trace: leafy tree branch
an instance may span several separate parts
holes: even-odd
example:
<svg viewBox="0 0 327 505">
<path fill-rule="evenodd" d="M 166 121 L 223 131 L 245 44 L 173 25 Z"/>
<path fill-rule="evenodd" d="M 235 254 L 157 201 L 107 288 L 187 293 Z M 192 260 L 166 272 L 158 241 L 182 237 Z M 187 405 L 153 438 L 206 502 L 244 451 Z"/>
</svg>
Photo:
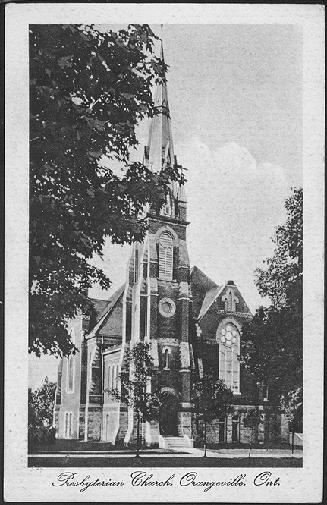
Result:
<svg viewBox="0 0 327 505">
<path fill-rule="evenodd" d="M 165 79 L 166 63 L 154 55 L 154 43 L 157 38 L 148 25 L 129 25 L 125 30 L 100 32 L 91 25 L 52 25 L 30 25 L 30 308 L 29 349 L 37 355 L 44 353 L 67 356 L 74 348 L 67 331 L 67 321 L 81 311 L 86 312 L 91 308 L 86 295 L 88 289 L 97 282 L 106 290 L 111 282 L 101 269 L 90 265 L 89 260 L 96 254 L 102 257 L 102 250 L 106 237 L 110 237 L 113 243 L 122 244 L 142 239 L 146 231 L 144 212 L 147 204 L 161 207 L 171 180 L 184 180 L 177 166 L 166 167 L 159 173 L 153 173 L 141 163 L 130 163 L 130 152 L 137 144 L 136 127 L 142 119 L 164 112 L 155 107 L 152 97 L 152 85 Z M 111 168 L 110 161 L 118 160 L 125 167 L 119 175 Z M 100 163 L 104 156 L 109 159 L 109 164 Z"/>
</svg>

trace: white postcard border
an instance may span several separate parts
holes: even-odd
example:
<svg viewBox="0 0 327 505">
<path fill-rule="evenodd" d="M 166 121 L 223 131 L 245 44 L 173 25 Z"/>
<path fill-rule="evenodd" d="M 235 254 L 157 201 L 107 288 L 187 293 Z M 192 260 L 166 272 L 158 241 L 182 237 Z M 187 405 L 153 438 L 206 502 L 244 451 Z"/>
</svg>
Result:
<svg viewBox="0 0 327 505">
<path fill-rule="evenodd" d="M 6 4 L 6 234 L 5 388 L 5 501 L 120 501 L 263 502 L 318 502 L 321 498 L 322 482 L 323 398 L 323 289 L 324 129 L 324 8 L 318 5 L 162 4 Z M 75 488 L 53 486 L 60 468 L 27 468 L 27 376 L 28 278 L 28 133 L 29 129 L 28 80 L 28 24 L 49 23 L 102 23 L 107 19 L 112 23 L 145 22 L 151 24 L 171 23 L 182 24 L 297 24 L 303 28 L 304 80 L 303 96 L 304 102 L 303 155 L 304 161 L 304 365 L 304 468 L 283 468 L 270 470 L 281 477 L 282 486 L 266 488 L 249 486 L 237 488 L 215 488 L 205 493 L 201 487 L 183 487 L 178 484 L 181 476 L 193 469 L 173 468 L 144 469 L 153 474 L 155 479 L 163 481 L 173 473 L 175 485 L 171 487 L 131 487 L 129 474 L 136 469 L 122 468 L 84 468 L 70 469 L 82 477 L 88 475 L 102 479 L 124 480 L 124 487 L 93 488 L 83 492 Z M 263 468 L 197 468 L 199 480 L 227 480 L 246 472 L 249 483 Z"/>
</svg>

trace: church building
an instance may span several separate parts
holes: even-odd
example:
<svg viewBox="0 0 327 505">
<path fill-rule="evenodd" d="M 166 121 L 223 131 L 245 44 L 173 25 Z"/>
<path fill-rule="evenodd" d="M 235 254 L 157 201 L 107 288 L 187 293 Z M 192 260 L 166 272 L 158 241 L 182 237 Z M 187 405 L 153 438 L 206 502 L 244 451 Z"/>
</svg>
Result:
<svg viewBox="0 0 327 505">
<path fill-rule="evenodd" d="M 147 209 L 148 230 L 143 243 L 134 243 L 124 283 L 108 300 L 91 299 L 93 310 L 89 315 L 80 315 L 68 323 L 71 337 L 79 352 L 60 360 L 55 409 L 56 436 L 60 438 L 127 444 L 135 442 L 136 426 L 134 412 L 108 394 L 106 390 L 119 386 L 119 377 L 126 350 L 141 341 L 149 343 L 158 378 L 160 391 L 165 392 L 166 404 L 161 408 L 159 420 L 143 423 L 142 436 L 146 444 L 162 447 L 184 446 L 192 447 L 201 437 L 201 430 L 192 412 L 191 385 L 195 377 L 201 377 L 208 367 L 215 367 L 218 375 L 232 391 L 234 396 L 233 411 L 223 419 L 217 419 L 208 426 L 208 443 L 249 443 L 252 429 L 243 423 L 248 412 L 256 408 L 261 412 L 262 419 L 257 436 L 258 441 L 264 441 L 268 429 L 270 439 L 287 438 L 287 430 L 282 417 L 270 420 L 270 427 L 264 422 L 267 402 L 264 392 L 240 366 L 240 333 L 243 324 L 253 317 L 235 282 L 230 280 L 221 284 L 211 279 L 195 266 L 191 270 L 187 247 L 187 200 L 184 186 L 172 181 L 170 192 L 162 209 Z M 157 85 L 155 103 L 163 112 L 151 119 L 148 144 L 144 150 L 144 161 L 153 171 L 160 171 L 165 164 L 178 164 L 174 150 L 166 84 Z"/>
</svg>

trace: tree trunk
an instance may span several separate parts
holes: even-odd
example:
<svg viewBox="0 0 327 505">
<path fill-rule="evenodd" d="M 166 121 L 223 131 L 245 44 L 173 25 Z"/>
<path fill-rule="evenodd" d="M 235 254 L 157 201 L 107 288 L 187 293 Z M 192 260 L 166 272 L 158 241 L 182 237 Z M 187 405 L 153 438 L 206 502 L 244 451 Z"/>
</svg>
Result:
<svg viewBox="0 0 327 505">
<path fill-rule="evenodd" d="M 139 445 L 140 437 L 140 416 L 138 412 L 137 414 L 137 442 L 136 453 L 136 457 L 140 457 L 140 443 Z"/>
<path fill-rule="evenodd" d="M 251 456 L 252 443 L 253 439 L 254 427 L 251 427 L 251 435 L 249 449 L 249 459 Z"/>
<path fill-rule="evenodd" d="M 270 425 L 270 414 L 267 410 L 266 415 L 265 433 L 265 442 L 266 448 L 267 450 L 269 449 L 270 435 L 269 437 Z"/>
<path fill-rule="evenodd" d="M 206 457 L 207 453 L 206 452 L 206 447 L 207 431 L 207 423 L 208 422 L 204 421 L 204 453 L 203 457 Z"/>
<path fill-rule="evenodd" d="M 295 436 L 294 426 L 292 429 L 292 435 L 291 450 L 292 455 L 294 452 L 294 434 Z"/>
</svg>

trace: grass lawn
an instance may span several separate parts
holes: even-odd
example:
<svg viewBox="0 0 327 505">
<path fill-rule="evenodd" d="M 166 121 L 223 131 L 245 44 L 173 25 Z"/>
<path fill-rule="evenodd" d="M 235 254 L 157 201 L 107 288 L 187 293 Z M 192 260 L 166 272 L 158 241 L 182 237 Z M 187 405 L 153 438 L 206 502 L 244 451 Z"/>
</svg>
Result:
<svg viewBox="0 0 327 505">
<path fill-rule="evenodd" d="M 158 456 L 154 457 L 148 456 L 138 458 L 132 457 L 117 457 L 113 456 L 106 457 L 77 457 L 61 456 L 48 458 L 44 457 L 29 457 L 28 462 L 28 467 L 267 467 L 302 467 L 302 458 L 282 457 L 284 458 L 264 457 L 236 457 L 232 458 L 216 457 L 178 457 L 178 455 L 171 457 L 167 456 L 163 457 Z"/>
</svg>

